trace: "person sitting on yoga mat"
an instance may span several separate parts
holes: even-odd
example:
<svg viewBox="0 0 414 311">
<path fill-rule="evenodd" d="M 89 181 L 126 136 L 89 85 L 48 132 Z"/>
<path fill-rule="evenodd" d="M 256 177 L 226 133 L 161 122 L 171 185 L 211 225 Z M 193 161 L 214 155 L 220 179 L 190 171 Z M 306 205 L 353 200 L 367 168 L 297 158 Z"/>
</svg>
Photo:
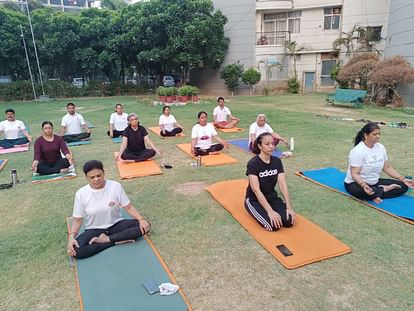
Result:
<svg viewBox="0 0 414 311">
<path fill-rule="evenodd" d="M 362 200 L 372 200 L 376 203 L 381 203 L 383 199 L 397 197 L 403 195 L 409 188 L 414 188 L 414 182 L 406 178 L 400 174 L 390 165 L 385 147 L 379 142 L 380 134 L 380 129 L 377 123 L 373 122 L 369 122 L 357 133 L 354 143 L 354 148 L 350 151 L 349 158 L 349 163 L 346 177 L 344 181 L 344 185 L 347 191 L 353 196 Z M 394 179 L 379 178 L 382 171 Z"/>
<path fill-rule="evenodd" d="M 202 156 L 217 152 L 221 150 L 225 147 L 228 148 L 228 143 L 220 138 L 217 134 L 216 130 L 212 124 L 207 122 L 207 113 L 203 111 L 198 113 L 198 123 L 193 126 L 191 136 L 191 150 L 192 154 L 196 156 L 200 155 Z M 219 142 L 218 144 L 213 144 L 212 142 L 213 138 Z"/>
<path fill-rule="evenodd" d="M 175 136 L 183 131 L 183 126 L 182 126 L 177 122 L 175 118 L 170 112 L 170 107 L 168 106 L 164 106 L 163 109 L 163 113 L 159 118 L 160 135 L 164 137 L 171 136 Z"/>
<path fill-rule="evenodd" d="M 16 146 L 26 144 L 32 141 L 32 137 L 30 135 L 26 130 L 26 128 L 23 122 L 19 120 L 16 120 L 15 116 L 15 112 L 12 108 L 5 109 L 6 119 L 0 123 L 0 137 L 4 133 L 5 139 L 0 140 L 0 146 L 7 149 L 12 148 Z"/>
<path fill-rule="evenodd" d="M 258 114 L 255 122 L 250 125 L 249 132 L 249 145 L 248 145 L 250 150 L 253 150 L 254 143 L 257 137 L 261 134 L 267 132 L 267 133 L 271 133 L 274 138 L 274 144 L 275 146 L 280 142 L 284 143 L 285 145 L 289 145 L 288 144 L 287 140 L 274 131 L 270 125 L 266 123 L 266 118 L 265 114 Z"/>
<path fill-rule="evenodd" d="M 224 98 L 222 97 L 217 98 L 218 106 L 214 108 L 213 113 L 214 122 L 214 126 L 218 128 L 228 129 L 232 128 L 236 126 L 240 120 L 239 118 L 234 117 L 231 113 L 229 108 L 224 106 Z"/>
<path fill-rule="evenodd" d="M 115 105 L 115 112 L 111 114 L 109 124 L 109 130 L 107 133 L 110 138 L 112 138 L 122 136 L 125 129 L 128 125 L 128 114 L 123 111 L 123 105 L 119 103 Z"/>
<path fill-rule="evenodd" d="M 123 138 L 117 160 L 123 160 L 126 162 L 137 162 L 144 161 L 151 158 L 155 156 L 155 154 L 161 155 L 160 150 L 156 148 L 154 144 L 150 139 L 147 131 L 143 126 L 139 125 L 138 116 L 134 113 L 130 113 L 128 117 L 129 126 L 124 130 Z M 149 145 L 152 149 L 147 149 L 145 145 Z"/>
<path fill-rule="evenodd" d="M 69 166 L 73 164 L 72 156 L 65 142 L 62 137 L 53 134 L 53 125 L 51 121 L 44 121 L 42 124 L 42 135 L 36 139 L 34 146 L 34 160 L 32 166 L 32 171 L 41 175 L 46 175 L 58 173 L 65 173 L 69 172 Z M 62 153 L 66 157 L 62 158 Z"/>
<path fill-rule="evenodd" d="M 254 152 L 256 155 L 247 164 L 247 169 L 246 174 L 249 180 L 249 184 L 246 191 L 246 198 L 244 204 L 247 211 L 262 227 L 269 231 L 275 231 L 282 227 L 292 227 L 295 223 L 296 215 L 292 208 L 283 166 L 279 158 L 272 156 L 275 147 L 273 137 L 271 133 L 262 133 L 257 138 L 254 145 Z M 275 189 L 277 183 L 285 201 L 281 199 Z"/>
<path fill-rule="evenodd" d="M 110 180 L 106 180 L 102 162 L 96 160 L 92 160 L 85 163 L 83 167 L 84 172 L 89 184 L 81 188 L 76 192 L 73 211 L 73 220 L 68 238 L 67 251 L 69 255 L 79 259 L 89 257 L 117 244 L 134 241 L 138 238 L 146 234 L 150 231 L 150 224 L 133 206 L 120 183 Z M 123 208 L 133 219 L 124 219 L 119 211 Z M 85 231 L 78 236 L 84 218 L 86 218 Z"/>
<path fill-rule="evenodd" d="M 89 140 L 91 132 L 86 123 L 82 115 L 76 112 L 75 104 L 71 103 L 67 103 L 67 109 L 68 113 L 62 117 L 61 126 L 61 132 L 60 134 L 66 142 L 77 142 L 82 141 Z M 82 127 L 85 130 L 82 133 Z"/>
</svg>

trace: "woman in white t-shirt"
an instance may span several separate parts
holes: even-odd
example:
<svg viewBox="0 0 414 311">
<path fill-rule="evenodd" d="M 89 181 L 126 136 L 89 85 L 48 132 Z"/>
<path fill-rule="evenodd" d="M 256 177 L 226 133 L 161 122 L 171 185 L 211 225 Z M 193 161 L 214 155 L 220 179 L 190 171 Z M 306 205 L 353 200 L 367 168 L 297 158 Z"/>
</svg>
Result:
<svg viewBox="0 0 414 311">
<path fill-rule="evenodd" d="M 265 114 L 258 114 L 255 122 L 250 125 L 249 132 L 249 148 L 253 151 L 254 142 L 259 135 L 263 133 L 269 133 L 273 136 L 274 140 L 274 146 L 276 147 L 279 142 L 281 142 L 285 144 L 285 145 L 289 145 L 288 144 L 287 140 L 274 131 L 270 125 L 266 123 L 266 118 Z"/>
<path fill-rule="evenodd" d="M 163 113 L 159 118 L 160 135 L 164 137 L 175 136 L 183 131 L 184 128 L 176 121 L 175 117 L 171 114 L 169 106 L 164 106 L 163 109 Z"/>
<path fill-rule="evenodd" d="M 198 113 L 198 123 L 193 126 L 191 136 L 191 152 L 196 156 L 200 155 L 202 156 L 222 150 L 224 147 L 228 148 L 228 143 L 220 138 L 217 134 L 213 124 L 207 122 L 207 114 L 204 110 Z M 213 138 L 219 142 L 218 144 L 213 144 Z"/>
<path fill-rule="evenodd" d="M 68 238 L 67 251 L 69 255 L 78 259 L 89 257 L 117 244 L 135 241 L 137 238 L 146 234 L 150 231 L 150 223 L 142 217 L 140 213 L 136 210 L 130 201 L 120 183 L 105 179 L 105 175 L 102 162 L 95 160 L 91 160 L 84 164 L 83 169 L 89 184 L 78 190 L 75 197 L 73 213 L 73 219 L 70 232 Z M 124 219 L 121 214 L 121 209 L 123 209 L 134 219 Z M 84 218 L 86 218 L 85 231 L 78 235 L 80 229 Z"/>
<path fill-rule="evenodd" d="M 106 133 L 112 138 L 122 136 L 125 129 L 128 125 L 128 120 L 127 122 L 128 114 L 123 111 L 123 105 L 119 103 L 115 105 L 115 112 L 111 114 L 109 124 L 109 131 Z"/>
<path fill-rule="evenodd" d="M 389 163 L 385 147 L 378 142 L 380 137 L 380 129 L 377 123 L 369 122 L 356 134 L 354 148 L 350 151 L 349 158 L 349 164 L 346 177 L 344 181 L 344 185 L 347 191 L 356 198 L 364 200 L 372 200 L 376 203 L 381 203 L 383 199 L 397 197 L 403 195 L 409 188 L 414 188 L 414 182 L 406 178 L 395 170 Z M 394 179 L 385 179 L 380 177 L 382 171 Z"/>
</svg>

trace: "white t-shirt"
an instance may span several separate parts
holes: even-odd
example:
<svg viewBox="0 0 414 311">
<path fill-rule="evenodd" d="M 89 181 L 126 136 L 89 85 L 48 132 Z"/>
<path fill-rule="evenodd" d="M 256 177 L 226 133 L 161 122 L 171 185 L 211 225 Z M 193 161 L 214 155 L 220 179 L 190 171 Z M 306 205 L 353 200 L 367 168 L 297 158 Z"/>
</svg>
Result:
<svg viewBox="0 0 414 311">
<path fill-rule="evenodd" d="M 376 143 L 371 149 L 362 141 L 357 145 L 350 151 L 349 158 L 349 164 L 345 181 L 347 184 L 354 182 L 351 175 L 350 167 L 357 167 L 361 168 L 360 175 L 363 181 L 369 184 L 369 185 L 373 185 L 377 183 L 384 166 L 385 161 L 388 159 L 385 147 L 381 143 Z"/>
<path fill-rule="evenodd" d="M 89 184 L 81 188 L 76 192 L 73 213 L 73 217 L 81 218 L 86 217 L 86 223 L 85 228 L 90 229 L 94 228 L 105 229 L 113 225 L 124 218 L 120 214 L 120 209 L 128 205 L 130 201 L 120 183 L 115 181 L 107 180 L 103 189 L 92 189 Z"/>
<path fill-rule="evenodd" d="M 5 120 L 1 122 L 0 123 L 0 131 L 4 132 L 5 139 L 16 139 L 20 138 L 24 136 L 21 130 L 25 130 L 25 126 L 23 122 L 19 120 L 16 120 L 12 122 Z"/>
<path fill-rule="evenodd" d="M 113 129 L 119 131 L 123 131 L 128 125 L 128 120 L 127 122 L 128 115 L 127 113 L 123 113 L 120 115 L 115 112 L 111 114 L 109 123 L 113 125 Z"/>
<path fill-rule="evenodd" d="M 67 127 L 66 128 L 66 133 L 64 134 L 70 134 L 68 135 L 74 134 L 78 134 L 82 133 L 82 126 L 85 125 L 85 121 L 82 115 L 77 113 L 73 115 L 72 115 L 68 113 L 62 118 L 61 126 Z"/>
<path fill-rule="evenodd" d="M 227 106 L 223 107 L 223 109 L 219 106 L 218 106 L 214 108 L 213 113 L 214 120 L 217 122 L 227 121 L 227 117 L 231 115 L 230 109 Z"/>
<path fill-rule="evenodd" d="M 199 124 L 194 125 L 192 129 L 191 137 L 192 139 L 197 138 L 197 142 L 195 146 L 195 147 L 199 147 L 202 149 L 208 149 L 212 144 L 212 138 L 217 135 L 217 133 L 214 127 L 211 123 L 207 123 L 204 127 Z"/>
<path fill-rule="evenodd" d="M 170 114 L 167 118 L 164 114 L 159 117 L 159 124 L 160 126 L 163 125 L 166 131 L 172 131 L 174 128 L 174 124 L 177 123 L 177 122 L 174 116 Z"/>
<path fill-rule="evenodd" d="M 249 143 L 251 142 L 250 135 L 251 134 L 255 134 L 256 139 L 260 134 L 268 132 L 269 133 L 273 133 L 273 130 L 271 126 L 266 123 L 261 127 L 258 126 L 257 122 L 255 122 L 251 124 L 249 130 Z"/>
</svg>

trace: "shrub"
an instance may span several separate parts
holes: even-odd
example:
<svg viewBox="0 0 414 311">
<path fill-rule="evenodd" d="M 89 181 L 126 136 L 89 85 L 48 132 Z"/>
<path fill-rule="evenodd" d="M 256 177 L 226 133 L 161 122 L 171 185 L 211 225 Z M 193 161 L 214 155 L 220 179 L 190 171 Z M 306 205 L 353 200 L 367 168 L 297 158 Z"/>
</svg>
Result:
<svg viewBox="0 0 414 311">
<path fill-rule="evenodd" d="M 352 86 L 355 84 L 359 84 L 361 89 L 367 89 L 368 80 L 368 76 L 371 71 L 376 65 L 380 59 L 376 53 L 363 53 L 355 56 L 345 65 L 342 68 L 339 72 L 337 76 L 337 80 L 341 83 L 346 83 Z"/>
<path fill-rule="evenodd" d="M 300 85 L 299 86 L 299 82 L 296 76 L 292 76 L 291 79 L 290 77 L 287 83 L 288 85 L 288 92 L 294 94 L 298 94 Z"/>
<path fill-rule="evenodd" d="M 234 89 L 239 85 L 239 81 L 242 74 L 244 70 L 243 65 L 239 63 L 239 61 L 236 63 L 230 64 L 224 67 L 220 74 L 221 79 L 225 80 L 225 83 L 230 91 L 231 91 L 233 97 Z"/>
<path fill-rule="evenodd" d="M 254 85 L 258 83 L 260 81 L 261 77 L 261 73 L 259 72 L 255 69 L 253 68 L 251 68 L 242 73 L 241 78 L 244 83 L 249 85 L 250 87 L 250 96 L 253 92 L 254 94 Z"/>
</svg>

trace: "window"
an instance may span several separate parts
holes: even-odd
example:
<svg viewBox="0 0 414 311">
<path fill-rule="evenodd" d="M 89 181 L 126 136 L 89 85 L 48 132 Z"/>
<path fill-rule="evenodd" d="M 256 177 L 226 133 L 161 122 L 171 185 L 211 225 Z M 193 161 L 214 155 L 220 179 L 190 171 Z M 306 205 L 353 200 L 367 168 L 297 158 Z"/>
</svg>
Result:
<svg viewBox="0 0 414 311">
<path fill-rule="evenodd" d="M 283 44 L 284 41 L 286 41 L 286 33 L 282 32 L 299 33 L 300 31 L 300 25 L 301 11 L 294 11 L 290 12 L 284 12 L 276 13 L 264 14 L 263 18 L 264 22 L 264 31 L 267 33 L 274 33 L 272 34 L 266 34 L 269 40 L 269 44 Z"/>
<path fill-rule="evenodd" d="M 337 8 L 324 8 L 324 29 L 327 30 L 335 29 L 339 29 L 341 12 L 341 8 L 339 7 L 335 7 Z"/>
<path fill-rule="evenodd" d="M 381 41 L 382 37 L 381 39 L 382 26 L 368 26 L 365 28 L 365 32 L 360 32 L 359 41 L 358 39 L 359 42 L 368 41 L 372 41 L 376 42 Z"/>
<path fill-rule="evenodd" d="M 321 81 L 321 86 L 334 86 L 334 79 L 333 81 L 331 77 L 331 73 L 332 69 L 336 66 L 336 60 L 322 60 L 322 64 Z"/>
</svg>

